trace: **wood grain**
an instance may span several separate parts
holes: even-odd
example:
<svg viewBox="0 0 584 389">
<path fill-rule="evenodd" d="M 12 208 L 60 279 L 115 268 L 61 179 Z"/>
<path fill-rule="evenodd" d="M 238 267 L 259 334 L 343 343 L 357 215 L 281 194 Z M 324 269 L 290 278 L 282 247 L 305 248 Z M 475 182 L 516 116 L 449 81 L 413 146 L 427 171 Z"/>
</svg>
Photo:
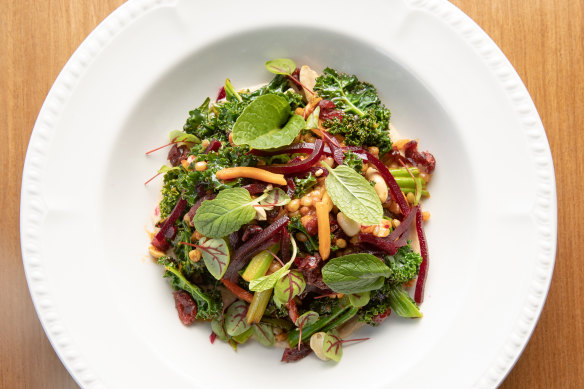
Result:
<svg viewBox="0 0 584 389">
<path fill-rule="evenodd" d="M 580 0 L 491 0 L 487 1 L 451 0 L 455 4 L 476 21 L 503 50 L 525 83 L 540 113 L 549 139 L 555 164 L 558 193 L 559 238 L 554 278 L 543 313 L 529 344 L 515 367 L 503 384 L 501 388 L 584 388 L 584 341 L 582 301 L 584 297 L 584 268 L 580 259 L 584 248 L 580 230 L 584 230 L 583 182 L 584 118 L 584 2 Z M 0 175 L 3 179 L 0 201 L 2 220 L 0 227 L 1 266 L 0 271 L 0 388 L 73 388 L 77 387 L 53 351 L 41 327 L 33 307 L 24 277 L 19 244 L 19 203 L 21 172 L 27 145 L 34 122 L 44 99 L 58 73 L 75 49 L 95 26 L 121 4 L 122 0 L 51 0 L 43 1 L 21 0 L 2 0 L 3 11 L 0 15 L 0 69 L 4 72 L 0 82 L 0 115 L 4 142 L 0 142 Z"/>
</svg>

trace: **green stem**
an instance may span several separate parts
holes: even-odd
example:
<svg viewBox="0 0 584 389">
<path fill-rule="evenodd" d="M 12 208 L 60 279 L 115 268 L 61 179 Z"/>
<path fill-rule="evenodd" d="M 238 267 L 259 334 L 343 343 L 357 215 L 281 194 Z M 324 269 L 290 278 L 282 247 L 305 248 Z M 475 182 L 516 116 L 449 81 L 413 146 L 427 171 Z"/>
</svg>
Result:
<svg viewBox="0 0 584 389">
<path fill-rule="evenodd" d="M 415 188 L 401 188 L 402 192 L 406 194 L 409 193 L 414 193 L 415 195 Z M 430 195 L 428 191 L 426 190 L 422 190 L 421 193 L 422 196 L 425 197 L 429 197 Z"/>
<path fill-rule="evenodd" d="M 419 168 L 413 167 L 409 168 L 409 172 L 406 168 L 389 169 L 390 173 L 395 177 L 409 177 L 411 178 L 410 172 L 416 177 L 418 177 L 420 172 Z"/>
<path fill-rule="evenodd" d="M 302 339 L 308 339 L 316 332 L 334 322 L 337 317 L 338 317 L 349 308 L 337 308 L 331 315 L 321 318 L 314 323 L 304 327 L 302 333 Z M 300 334 L 298 328 L 288 333 L 288 342 L 290 347 L 294 347 L 298 345 Z"/>
<path fill-rule="evenodd" d="M 400 188 L 400 189 L 409 188 L 416 188 L 417 182 L 422 186 L 422 189 L 425 185 L 425 182 L 420 178 L 416 178 L 415 182 L 411 177 L 395 177 L 396 182 Z"/>
<path fill-rule="evenodd" d="M 327 332 L 342 325 L 352 318 L 356 315 L 359 309 L 360 308 L 354 307 L 350 307 L 352 308 L 346 311 L 341 315 L 333 322 L 326 326 L 322 328 L 322 331 Z"/>
<path fill-rule="evenodd" d="M 265 250 L 257 254 L 253 257 L 242 275 L 243 279 L 249 282 L 257 278 L 264 276 L 266 273 L 273 260 L 273 258 L 270 252 Z M 279 243 L 278 243 L 270 247 L 271 252 L 278 252 L 279 248 Z"/>
</svg>

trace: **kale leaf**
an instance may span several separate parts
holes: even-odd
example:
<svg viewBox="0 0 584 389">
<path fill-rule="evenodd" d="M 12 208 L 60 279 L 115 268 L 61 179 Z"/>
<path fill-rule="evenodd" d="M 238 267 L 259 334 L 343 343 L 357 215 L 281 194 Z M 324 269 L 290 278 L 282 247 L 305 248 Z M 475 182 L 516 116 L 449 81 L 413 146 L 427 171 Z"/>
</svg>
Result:
<svg viewBox="0 0 584 389">
<path fill-rule="evenodd" d="M 308 173 L 310 174 L 305 178 L 295 177 L 293 181 L 294 181 L 295 189 L 294 196 L 299 198 L 305 195 L 317 182 L 316 177 L 312 173 Z"/>
<path fill-rule="evenodd" d="M 395 284 L 403 284 L 408 282 L 417 277 L 422 259 L 422 258 L 419 254 L 414 252 L 409 245 L 401 247 L 395 255 L 391 256 L 384 256 L 385 263 L 391 269 L 391 274 L 388 278 L 388 282 Z"/>
<path fill-rule="evenodd" d="M 330 68 L 326 68 L 321 76 L 316 79 L 316 83 L 314 89 L 320 97 L 334 101 L 337 108 L 341 109 L 347 113 L 352 113 L 362 117 L 365 116 L 365 110 L 370 107 L 380 105 L 380 100 L 375 89 L 371 84 L 359 81 L 356 76 L 338 72 Z"/>
<path fill-rule="evenodd" d="M 300 232 L 307 236 L 307 240 L 303 243 L 304 247 L 304 251 L 310 253 L 318 251 L 318 240 L 310 236 L 301 221 L 301 216 L 292 216 L 287 226 L 289 233 L 293 235 L 297 232 Z"/>
<path fill-rule="evenodd" d="M 363 160 L 354 153 L 350 151 L 346 151 L 345 153 L 345 157 L 342 163 L 354 169 L 357 173 L 362 173 L 363 167 Z"/>
<path fill-rule="evenodd" d="M 159 204 L 160 214 L 160 218 L 164 219 L 171 213 L 179 199 L 180 193 L 176 186 L 177 184 L 177 179 L 180 173 L 176 170 L 172 170 L 164 174 L 163 185 L 161 192 L 162 198 Z"/>
</svg>

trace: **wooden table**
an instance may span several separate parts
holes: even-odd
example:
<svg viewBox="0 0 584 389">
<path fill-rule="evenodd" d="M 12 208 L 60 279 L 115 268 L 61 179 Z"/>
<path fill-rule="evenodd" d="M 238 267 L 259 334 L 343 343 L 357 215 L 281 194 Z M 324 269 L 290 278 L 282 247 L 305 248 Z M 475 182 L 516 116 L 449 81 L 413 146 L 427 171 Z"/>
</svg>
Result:
<svg viewBox="0 0 584 389">
<path fill-rule="evenodd" d="M 524 353 L 502 386 L 506 388 L 571 388 L 584 387 L 584 315 L 581 302 L 584 298 L 584 267 L 582 263 L 584 219 L 583 193 L 584 107 L 584 0 L 485 0 L 452 0 L 455 4 L 475 20 L 503 50 L 527 86 L 543 120 L 554 157 L 558 185 L 559 235 L 555 273 L 548 299 L 537 327 Z M 0 193 L 1 226 L 0 239 L 1 256 L 0 281 L 0 388 L 75 388 L 76 384 L 63 367 L 44 334 L 33 307 L 24 276 L 19 243 L 19 204 L 21 172 L 29 137 L 36 117 L 48 91 L 65 62 L 90 31 L 124 1 L 118 0 L 44 0 L 3 0 L 0 21 L 0 68 L 3 73 L 0 83 L 0 110 L 2 141 L 0 145 L 1 174 L 3 181 Z"/>
</svg>

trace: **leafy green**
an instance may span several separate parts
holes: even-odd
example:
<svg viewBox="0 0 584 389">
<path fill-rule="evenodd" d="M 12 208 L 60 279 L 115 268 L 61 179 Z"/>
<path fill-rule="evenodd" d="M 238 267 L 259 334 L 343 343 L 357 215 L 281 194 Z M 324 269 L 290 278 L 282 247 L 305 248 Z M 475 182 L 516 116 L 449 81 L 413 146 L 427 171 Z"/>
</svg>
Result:
<svg viewBox="0 0 584 389">
<path fill-rule="evenodd" d="M 390 269 L 391 274 L 388 279 L 391 282 L 395 284 L 404 284 L 417 277 L 422 260 L 422 258 L 419 254 L 414 252 L 409 245 L 401 247 L 395 255 L 391 256 L 385 256 L 384 259 L 386 264 Z"/>
<path fill-rule="evenodd" d="M 422 313 L 420 312 L 418 307 L 414 300 L 410 296 L 408 292 L 404 290 L 402 286 L 396 285 L 389 289 L 388 296 L 390 306 L 395 313 L 400 316 L 409 318 L 414 317 L 422 317 Z"/>
<path fill-rule="evenodd" d="M 218 280 L 222 278 L 230 262 L 230 258 L 228 245 L 224 239 L 203 239 L 199 244 L 199 249 L 202 253 L 202 258 L 209 273 Z"/>
<path fill-rule="evenodd" d="M 248 304 L 241 300 L 237 300 L 229 306 L 225 314 L 225 329 L 226 333 L 230 336 L 236 336 L 241 334 L 249 330 L 251 326 L 247 323 L 246 316 L 248 308 Z"/>
<path fill-rule="evenodd" d="M 365 253 L 351 254 L 335 258 L 329 261 L 322 269 L 323 282 L 334 292 L 350 294 L 365 292 L 381 288 L 383 285 L 386 277 L 390 276 L 390 270 L 380 259 L 373 255 Z"/>
<path fill-rule="evenodd" d="M 352 306 L 359 308 L 364 306 L 369 302 L 370 298 L 370 291 L 367 291 L 367 292 L 352 294 L 349 295 L 349 301 Z"/>
<path fill-rule="evenodd" d="M 307 311 L 301 315 L 297 318 L 294 324 L 298 327 L 300 328 L 306 325 L 309 325 L 314 323 L 319 320 L 319 315 L 317 312 L 313 311 Z"/>
<path fill-rule="evenodd" d="M 174 130 L 169 133 L 169 138 L 171 142 L 180 142 L 197 143 L 201 143 L 200 139 L 195 136 L 191 134 L 188 134 L 182 131 L 176 130 Z"/>
<path fill-rule="evenodd" d="M 179 176 L 179 171 L 170 171 L 164 175 L 163 184 L 162 191 L 161 189 L 162 198 L 159 204 L 160 214 L 161 219 L 165 218 L 171 213 L 179 199 L 181 194 L 177 186 L 177 179 Z"/>
<path fill-rule="evenodd" d="M 374 225 L 380 223 L 383 215 L 383 209 L 379 198 L 374 189 L 363 176 L 351 168 L 345 165 L 340 165 L 333 169 L 329 167 L 325 162 L 321 164 L 330 172 L 325 181 L 325 187 L 333 203 L 348 217 L 364 225 Z"/>
<path fill-rule="evenodd" d="M 243 225 L 248 223 L 254 219 L 256 213 L 253 204 L 257 203 L 257 200 L 252 199 L 248 191 L 242 188 L 233 188 L 220 191 L 215 199 L 203 201 L 193 220 L 194 225 L 197 230 L 205 236 L 215 238 L 220 238 L 238 230 Z"/>
<path fill-rule="evenodd" d="M 272 73 L 276 74 L 285 75 L 290 75 L 296 70 L 296 65 L 293 60 L 285 58 L 278 58 L 266 62 L 265 65 L 266 69 Z"/>
<path fill-rule="evenodd" d="M 306 124 L 305 128 L 308 129 L 315 129 L 319 127 L 319 125 L 320 107 L 318 105 L 314 110 L 309 116 L 306 120 Z"/>
<path fill-rule="evenodd" d="M 267 197 L 260 201 L 259 204 L 266 210 L 271 210 L 275 206 L 283 206 L 289 203 L 291 199 L 281 188 L 275 188 L 269 191 Z"/>
<path fill-rule="evenodd" d="M 253 328 L 249 327 L 247 330 L 240 334 L 233 336 L 232 339 L 236 342 L 240 344 L 246 343 L 248 339 L 252 337 L 253 333 Z"/>
<path fill-rule="evenodd" d="M 324 356 L 336 362 L 339 362 L 342 356 L 342 341 L 339 336 L 335 333 L 326 333 L 324 338 L 323 349 Z"/>
<path fill-rule="evenodd" d="M 274 287 L 274 300 L 276 304 L 282 305 L 287 303 L 291 300 L 296 296 L 303 292 L 306 286 L 306 283 L 303 276 L 301 272 L 294 270 L 279 279 L 276 283 Z"/>
<path fill-rule="evenodd" d="M 318 251 L 318 243 L 313 237 L 309 235 L 306 229 L 302 224 L 300 215 L 291 217 L 287 227 L 292 236 L 296 231 L 305 234 L 308 240 L 304 243 L 304 251 L 311 252 Z"/>
<path fill-rule="evenodd" d="M 294 196 L 299 198 L 305 195 L 317 182 L 316 177 L 310 172 L 306 178 L 295 177 L 293 179 L 295 187 Z"/>
<path fill-rule="evenodd" d="M 211 326 L 212 330 L 217 336 L 220 340 L 226 341 L 230 338 L 229 337 L 225 331 L 223 318 L 219 317 L 215 317 L 211 322 Z"/>
<path fill-rule="evenodd" d="M 207 169 L 203 171 L 198 171 L 194 169 L 186 172 L 182 168 L 178 177 L 177 186 L 192 207 L 197 197 L 197 186 L 201 186 L 205 189 L 209 189 L 215 191 L 231 188 L 235 186 L 242 186 L 244 179 L 238 179 L 226 182 L 221 181 L 216 178 L 217 171 L 230 167 L 239 166 L 256 166 L 258 158 L 248 153 L 249 149 L 247 146 L 237 147 L 232 147 L 227 143 L 222 146 L 217 152 L 210 152 L 203 155 L 200 145 L 193 146 L 190 153 L 196 156 L 195 162 L 199 162 L 203 161 L 207 163 Z"/>
<path fill-rule="evenodd" d="M 314 91 L 318 93 L 322 98 L 334 101 L 337 107 L 348 113 L 353 113 L 363 117 L 365 114 L 365 110 L 369 107 L 381 104 L 375 88 L 371 84 L 359 81 L 356 76 L 338 72 L 330 68 L 326 68 L 321 75 L 316 80 Z"/>
<path fill-rule="evenodd" d="M 232 101 L 236 100 L 240 102 L 244 101 L 243 100 L 242 98 L 234 88 L 230 80 L 228 78 L 225 80 L 225 84 L 224 88 L 226 96 L 227 101 Z"/>
<path fill-rule="evenodd" d="M 251 291 L 258 292 L 267 290 L 272 289 L 280 278 L 288 274 L 291 266 L 294 261 L 292 259 L 282 267 L 273 273 L 269 275 L 260 277 L 251 281 L 250 280 L 249 289 Z"/>
<path fill-rule="evenodd" d="M 359 157 L 354 152 L 350 151 L 346 151 L 344 155 L 344 157 L 343 164 L 346 165 L 354 170 L 358 173 L 361 174 L 361 173 L 363 169 L 363 160 Z"/>
<path fill-rule="evenodd" d="M 273 346 L 275 343 L 275 337 L 273 332 L 273 328 L 270 324 L 262 323 L 257 323 L 252 326 L 252 330 L 253 336 L 257 341 L 266 346 Z"/>
<path fill-rule="evenodd" d="M 196 318 L 199 319 L 209 320 L 214 318 L 221 314 L 222 306 L 222 302 L 220 294 L 216 292 L 204 292 L 198 287 L 187 280 L 180 270 L 177 269 L 172 262 L 168 262 L 164 265 L 166 270 L 164 277 L 170 278 L 172 286 L 177 290 L 184 290 L 190 294 L 197 304 L 197 313 Z"/>
<path fill-rule="evenodd" d="M 295 138 L 305 125 L 304 119 L 299 115 L 294 114 L 290 116 L 291 110 L 290 105 L 286 99 L 280 96 L 273 94 L 267 94 L 257 98 L 247 106 L 238 118 L 233 128 L 233 142 L 238 145 L 246 144 L 255 149 L 269 149 L 289 145 Z"/>
<path fill-rule="evenodd" d="M 343 135 L 345 144 L 353 146 L 376 146 L 380 150 L 379 155 L 383 155 L 391 150 L 392 144 L 389 134 L 389 127 L 390 111 L 384 107 L 380 106 L 367 109 L 362 117 L 354 114 L 345 114 L 342 119 L 336 118 L 324 122 L 323 125 L 327 128 L 329 133 L 334 135 L 338 134 Z"/>
</svg>

